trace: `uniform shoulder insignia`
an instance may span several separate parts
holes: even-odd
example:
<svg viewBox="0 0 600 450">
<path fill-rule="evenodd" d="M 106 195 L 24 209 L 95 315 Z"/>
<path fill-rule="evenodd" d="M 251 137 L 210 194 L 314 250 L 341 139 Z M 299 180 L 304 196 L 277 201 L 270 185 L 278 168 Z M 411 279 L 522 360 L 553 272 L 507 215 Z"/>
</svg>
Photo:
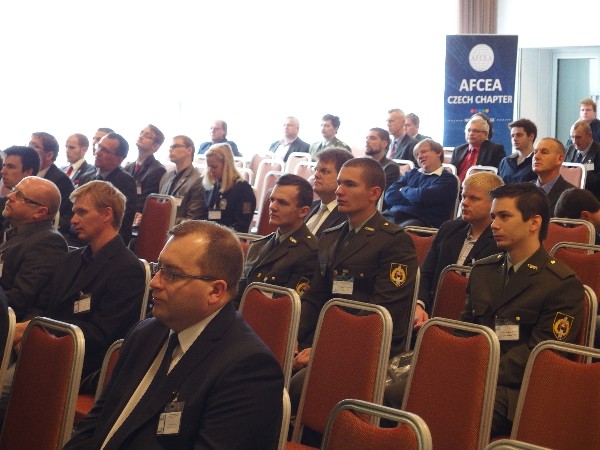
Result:
<svg viewBox="0 0 600 450">
<path fill-rule="evenodd" d="M 577 274 L 565 264 L 553 258 L 550 258 L 546 265 L 547 269 L 557 275 L 560 279 L 564 279 Z"/>
<path fill-rule="evenodd" d="M 318 250 L 318 245 L 319 239 L 311 234 L 309 233 L 301 240 L 312 250 Z"/>
<path fill-rule="evenodd" d="M 399 233 L 403 231 L 400 227 L 392 222 L 386 221 L 384 221 L 379 229 L 393 235 Z"/>
<path fill-rule="evenodd" d="M 493 264 L 497 263 L 502 260 L 503 260 L 504 256 L 504 254 L 502 253 L 498 253 L 475 261 L 473 265 L 480 265 Z"/>
<path fill-rule="evenodd" d="M 292 243 L 297 244 L 298 241 L 292 236 L 290 236 L 289 239 Z"/>
</svg>

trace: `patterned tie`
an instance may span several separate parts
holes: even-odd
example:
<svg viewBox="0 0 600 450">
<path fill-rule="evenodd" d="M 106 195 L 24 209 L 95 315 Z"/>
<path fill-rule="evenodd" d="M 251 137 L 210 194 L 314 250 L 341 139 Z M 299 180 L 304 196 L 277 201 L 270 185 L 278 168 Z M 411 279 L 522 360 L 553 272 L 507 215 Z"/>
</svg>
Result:
<svg viewBox="0 0 600 450">
<path fill-rule="evenodd" d="M 387 159 L 394 159 L 398 148 L 399 143 L 398 139 L 394 139 L 391 146 L 387 157 L 389 158 Z"/>
<path fill-rule="evenodd" d="M 577 151 L 577 154 L 575 162 L 578 163 L 582 163 L 583 161 L 583 153 L 581 151 Z"/>
</svg>

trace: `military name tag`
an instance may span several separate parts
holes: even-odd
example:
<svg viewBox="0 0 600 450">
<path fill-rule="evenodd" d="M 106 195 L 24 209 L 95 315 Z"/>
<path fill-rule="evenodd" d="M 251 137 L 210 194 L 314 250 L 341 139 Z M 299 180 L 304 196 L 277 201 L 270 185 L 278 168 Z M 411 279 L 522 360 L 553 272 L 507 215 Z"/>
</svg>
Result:
<svg viewBox="0 0 600 450">
<path fill-rule="evenodd" d="M 211 220 L 221 220 L 222 214 L 221 215 L 221 210 L 210 210 L 208 214 L 208 219 Z"/>
<path fill-rule="evenodd" d="M 332 294 L 353 295 L 353 288 L 354 278 L 349 276 L 339 276 L 334 278 L 333 283 Z"/>
</svg>

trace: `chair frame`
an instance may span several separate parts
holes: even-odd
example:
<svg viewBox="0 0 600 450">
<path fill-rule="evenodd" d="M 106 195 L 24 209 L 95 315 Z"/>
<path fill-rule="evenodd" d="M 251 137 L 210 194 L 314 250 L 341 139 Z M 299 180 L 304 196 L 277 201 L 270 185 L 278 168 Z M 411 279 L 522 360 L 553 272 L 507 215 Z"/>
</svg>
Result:
<svg viewBox="0 0 600 450">
<path fill-rule="evenodd" d="M 338 403 L 334 408 L 331 413 L 326 426 L 324 434 L 321 448 L 326 450 L 330 444 L 331 434 L 334 423 L 337 416 L 340 412 L 346 410 L 361 414 L 378 417 L 380 419 L 385 419 L 407 425 L 414 433 L 417 440 L 417 448 L 420 450 L 428 450 L 432 449 L 432 441 L 428 426 L 418 415 L 408 412 L 360 400 L 352 399 L 346 399 Z"/>
<path fill-rule="evenodd" d="M 542 447 L 524 442 L 511 439 L 502 439 L 494 441 L 487 446 L 484 450 L 552 450 L 546 447 Z"/>
<path fill-rule="evenodd" d="M 465 178 L 475 172 L 487 171 L 496 174 L 498 173 L 498 168 L 494 166 L 480 165 L 474 165 L 468 168 L 466 173 Z"/>
<path fill-rule="evenodd" d="M 106 353 L 102 364 L 99 376 L 98 383 L 96 391 L 94 400 L 97 401 L 102 393 L 104 389 L 105 385 L 108 380 L 106 380 L 109 366 L 110 360 L 115 351 L 120 350 L 123 344 L 124 339 L 120 339 L 112 343 Z"/>
<path fill-rule="evenodd" d="M 16 316 L 12 308 L 8 306 L 7 311 L 7 322 L 6 339 L 4 347 L 4 351 L 2 359 L 0 362 L 0 381 L 3 380 L 7 369 L 9 365 L 10 358 L 12 351 L 12 346 L 15 332 L 16 324 Z"/>
<path fill-rule="evenodd" d="M 73 363 L 70 370 L 70 377 L 66 405 L 65 405 L 59 437 L 58 448 L 62 448 L 71 437 L 75 412 L 76 401 L 80 385 L 83 363 L 85 347 L 85 340 L 82 332 L 80 328 L 74 325 L 43 317 L 34 317 L 29 323 L 24 333 L 22 343 L 23 351 L 26 351 L 28 338 L 31 331 L 35 326 L 51 332 L 57 332 L 65 336 L 69 336 L 73 341 Z M 4 423 L 5 424 L 9 416 L 11 403 L 14 399 L 15 390 L 12 388 L 9 398 L 7 411 Z M 21 359 L 18 359 L 15 371 L 14 380 L 18 380 L 20 371 Z M 2 442 L 5 433 L 8 427 L 3 427 L 2 432 Z"/>
<path fill-rule="evenodd" d="M 282 419 L 280 432 L 278 444 L 278 450 L 283 450 L 286 448 L 287 436 L 288 436 L 291 417 L 291 402 L 288 391 L 286 387 L 284 387 L 282 400 L 283 404 L 282 413 Z"/>
<path fill-rule="evenodd" d="M 416 366 L 418 365 L 421 343 L 425 334 L 429 328 L 434 327 L 448 328 L 481 335 L 485 337 L 489 346 L 489 358 L 487 366 L 487 375 L 485 383 L 485 389 L 482 408 L 481 421 L 478 436 L 479 435 L 477 449 L 484 449 L 489 442 L 497 382 L 500 356 L 500 346 L 498 338 L 494 331 L 488 327 L 481 325 L 468 323 L 449 319 L 439 318 L 432 318 L 427 321 L 418 332 L 417 339 L 414 351 L 413 362 L 410 368 L 404 396 L 401 409 L 406 411 Z"/>
<path fill-rule="evenodd" d="M 560 173 L 563 178 L 567 179 L 568 177 L 563 176 L 564 172 L 563 167 L 567 170 L 576 169 L 580 169 L 581 173 L 581 178 L 579 183 L 578 188 L 584 189 L 585 187 L 587 176 L 587 172 L 585 164 L 573 162 L 562 162 Z"/>
<path fill-rule="evenodd" d="M 324 305 L 319 315 L 310 358 L 302 391 L 291 441 L 296 443 L 300 442 L 304 427 L 302 420 L 307 388 L 309 387 L 310 377 L 315 356 L 318 352 L 319 344 L 319 338 L 324 320 L 328 310 L 334 307 L 342 308 L 345 310 L 350 310 L 367 312 L 378 315 L 382 322 L 382 328 L 381 345 L 379 349 L 376 380 L 374 386 L 373 397 L 370 401 L 381 404 L 383 397 L 387 366 L 390 352 L 392 332 L 392 319 L 389 312 L 383 306 L 338 298 L 333 298 Z M 377 425 L 378 421 L 375 417 L 372 424 Z"/>
<path fill-rule="evenodd" d="M 290 322 L 287 335 L 284 360 L 282 365 L 282 369 L 284 373 L 284 386 L 288 388 L 290 382 L 294 358 L 294 354 L 298 332 L 300 318 L 301 306 L 300 298 L 297 292 L 292 289 L 259 282 L 253 282 L 248 285 L 244 291 L 240 302 L 239 311 L 242 317 L 247 296 L 250 291 L 255 289 L 266 295 L 271 294 L 271 296 L 277 295 L 288 298 L 290 303 Z"/>
<path fill-rule="evenodd" d="M 587 228 L 589 232 L 589 239 L 587 244 L 594 245 L 595 241 L 595 229 L 593 225 L 589 221 L 581 219 L 557 218 L 555 217 L 550 219 L 550 223 L 555 223 L 561 225 L 572 225 L 579 226 L 577 225 L 583 226 Z"/>
<path fill-rule="evenodd" d="M 310 153 L 306 152 L 292 152 L 288 155 L 288 159 L 284 162 L 283 173 L 294 173 L 294 169 L 296 165 L 300 162 L 311 162 L 312 160 Z"/>
<path fill-rule="evenodd" d="M 149 263 L 144 259 L 140 258 L 140 261 L 143 266 L 145 275 L 145 287 L 144 294 L 142 298 L 140 313 L 140 321 L 145 319 L 147 314 L 148 305 L 150 294 L 150 282 L 152 278 L 152 272 Z"/>
<path fill-rule="evenodd" d="M 442 285 L 445 277 L 450 272 L 457 272 L 468 278 L 470 274 L 472 268 L 469 266 L 454 264 L 452 264 L 445 267 L 440 274 L 437 283 L 434 299 L 431 307 L 432 317 L 441 317 L 436 314 L 436 307 L 438 304 L 438 298 L 441 294 L 440 295 Z M 445 317 L 449 319 L 458 320 L 457 318 L 451 318 Z M 465 293 L 465 300 L 466 298 L 466 291 Z M 463 306 L 464 308 L 464 301 Z"/>
</svg>

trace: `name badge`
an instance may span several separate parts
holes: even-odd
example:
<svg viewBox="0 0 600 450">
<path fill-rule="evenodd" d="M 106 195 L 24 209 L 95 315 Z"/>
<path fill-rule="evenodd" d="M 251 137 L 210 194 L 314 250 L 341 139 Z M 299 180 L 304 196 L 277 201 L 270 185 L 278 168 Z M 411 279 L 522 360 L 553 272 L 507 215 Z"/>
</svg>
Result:
<svg viewBox="0 0 600 450">
<path fill-rule="evenodd" d="M 222 211 L 220 210 L 210 210 L 208 214 L 208 219 L 211 220 L 221 220 L 222 216 Z"/>
<path fill-rule="evenodd" d="M 179 196 L 175 197 L 174 198 L 174 204 L 177 206 L 175 207 L 180 207 L 182 203 L 183 197 Z"/>
<path fill-rule="evenodd" d="M 589 163 L 586 163 L 585 165 L 586 171 L 593 171 L 595 170 L 595 166 L 593 162 Z"/>
<path fill-rule="evenodd" d="M 495 323 L 495 331 L 499 340 L 502 341 L 515 341 L 519 340 L 519 325 L 508 320 L 501 318 L 496 318 Z"/>
<path fill-rule="evenodd" d="M 91 296 L 88 294 L 81 293 L 80 295 L 80 299 L 79 300 L 74 302 L 74 306 L 73 309 L 74 314 L 85 312 L 90 310 L 91 306 Z"/>
<path fill-rule="evenodd" d="M 166 406 L 164 412 L 160 414 L 156 435 L 179 435 L 180 430 L 182 414 L 185 402 L 181 401 L 176 401 L 174 400 Z"/>
<path fill-rule="evenodd" d="M 142 191 L 142 189 L 141 185 L 137 185 L 136 187 L 136 191 L 137 195 L 141 195 Z"/>
<path fill-rule="evenodd" d="M 333 283 L 332 294 L 353 295 L 353 288 L 354 278 L 350 276 L 339 276 L 334 278 Z"/>
</svg>

